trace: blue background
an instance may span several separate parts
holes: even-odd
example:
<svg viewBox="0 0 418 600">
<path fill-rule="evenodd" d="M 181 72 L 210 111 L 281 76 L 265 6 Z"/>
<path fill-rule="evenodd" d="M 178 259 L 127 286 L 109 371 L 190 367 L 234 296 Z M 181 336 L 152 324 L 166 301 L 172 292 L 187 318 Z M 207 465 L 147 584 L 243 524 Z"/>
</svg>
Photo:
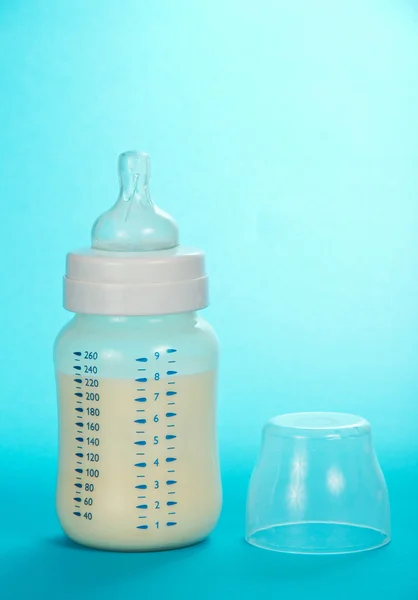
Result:
<svg viewBox="0 0 418 600">
<path fill-rule="evenodd" d="M 2 0 L 0 7 L 0 201 L 1 343 L 0 350 L 0 587 L 1 600 L 21 598 L 165 598 L 265 597 L 311 598 L 418 598 L 417 550 L 418 520 L 418 243 L 418 5 L 411 0 L 342 1 L 278 0 L 142 0 Z M 134 147 L 152 155 L 152 198 L 178 220 L 183 243 L 198 245 L 207 251 L 213 305 L 206 313 L 222 341 L 219 425 L 225 501 L 221 522 L 209 540 L 200 546 L 169 553 L 130 555 L 89 551 L 70 544 L 62 535 L 53 509 L 57 446 L 55 394 L 51 350 L 54 338 L 68 316 L 61 307 L 61 281 L 66 251 L 88 244 L 92 220 L 112 203 L 117 195 L 116 155 Z M 377 451 L 388 482 L 392 502 L 393 544 L 377 552 L 334 558 L 288 557 L 256 550 L 243 542 L 246 486 L 257 452 L 262 423 L 274 414 L 299 410 L 340 410 L 360 413 L 372 422 Z"/>
</svg>

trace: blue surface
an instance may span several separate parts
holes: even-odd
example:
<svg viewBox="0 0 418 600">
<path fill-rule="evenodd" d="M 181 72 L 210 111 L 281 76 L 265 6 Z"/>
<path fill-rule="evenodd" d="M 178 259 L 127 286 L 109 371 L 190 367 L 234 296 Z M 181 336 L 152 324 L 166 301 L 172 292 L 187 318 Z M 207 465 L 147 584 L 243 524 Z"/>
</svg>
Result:
<svg viewBox="0 0 418 600">
<path fill-rule="evenodd" d="M 415 3 L 407 0 L 318 1 L 196 1 L 2 0 L 0 7 L 0 108 L 2 115 L 0 158 L 2 318 L 0 357 L 0 541 L 0 597 L 5 600 L 20 598 L 109 598 L 130 596 L 180 598 L 188 594 L 201 598 L 285 596 L 289 597 L 418 599 L 416 538 L 418 533 L 418 261 L 417 242 L 418 220 L 418 11 Z M 56 414 L 51 349 L 54 337 L 67 318 L 61 307 L 61 279 L 67 250 L 87 244 L 91 223 L 117 196 L 116 161 L 118 152 L 132 148 L 145 149 L 152 157 L 152 196 L 179 222 L 182 241 L 206 249 L 213 301 L 207 314 L 222 341 L 219 425 L 225 501 L 221 522 L 212 537 L 202 545 L 176 552 L 144 555 L 112 554 L 79 549 L 64 540 L 54 513 Z M 316 558 L 280 556 L 252 549 L 243 542 L 245 494 L 263 422 L 274 414 L 296 410 L 341 410 L 359 413 L 371 421 L 380 460 L 387 477 L 392 502 L 393 544 L 379 551 L 350 557 Z"/>
</svg>

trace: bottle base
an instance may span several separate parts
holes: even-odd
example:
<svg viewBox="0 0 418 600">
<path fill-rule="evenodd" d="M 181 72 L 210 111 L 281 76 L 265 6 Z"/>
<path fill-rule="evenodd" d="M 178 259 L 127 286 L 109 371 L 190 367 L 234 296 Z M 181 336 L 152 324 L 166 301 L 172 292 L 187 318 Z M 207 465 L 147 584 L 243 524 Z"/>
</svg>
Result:
<svg viewBox="0 0 418 600">
<path fill-rule="evenodd" d="M 209 519 L 205 519 L 206 522 L 201 522 L 199 527 L 192 527 L 190 523 L 185 524 L 184 528 L 174 531 L 170 530 L 166 531 L 160 530 L 157 534 L 146 531 L 133 536 L 131 532 L 124 533 L 113 524 L 113 528 L 101 527 L 89 531 L 84 528 L 74 527 L 64 519 L 59 518 L 62 529 L 68 539 L 79 545 L 93 549 L 115 552 L 153 552 L 173 550 L 195 545 L 201 543 L 212 533 L 216 526 L 220 510 Z"/>
<path fill-rule="evenodd" d="M 69 540 L 78 545 L 88 548 L 102 551 L 131 553 L 152 552 L 160 552 L 179 549 L 197 545 L 205 541 L 209 537 L 210 533 L 191 539 L 178 540 L 170 542 L 152 543 L 139 545 L 135 544 L 119 542 L 110 542 L 102 540 L 92 540 L 79 538 L 77 535 L 72 535 L 64 531 L 64 533 Z"/>
</svg>

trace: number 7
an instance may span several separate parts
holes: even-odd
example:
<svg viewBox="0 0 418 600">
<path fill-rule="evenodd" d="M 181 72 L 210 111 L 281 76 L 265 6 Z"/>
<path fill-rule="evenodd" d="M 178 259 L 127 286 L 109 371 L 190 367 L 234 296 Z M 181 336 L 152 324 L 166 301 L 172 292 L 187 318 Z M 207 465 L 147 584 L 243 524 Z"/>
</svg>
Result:
<svg viewBox="0 0 418 600">
<path fill-rule="evenodd" d="M 155 392 L 154 395 L 155 396 L 154 400 L 156 401 L 158 399 L 159 395 L 160 394 Z"/>
</svg>

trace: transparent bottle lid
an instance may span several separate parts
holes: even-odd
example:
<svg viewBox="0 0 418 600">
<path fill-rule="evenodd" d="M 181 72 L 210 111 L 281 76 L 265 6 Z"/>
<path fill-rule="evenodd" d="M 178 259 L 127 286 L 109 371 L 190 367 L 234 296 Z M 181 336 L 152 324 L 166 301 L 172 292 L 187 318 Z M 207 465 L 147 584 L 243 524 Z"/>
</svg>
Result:
<svg viewBox="0 0 418 600">
<path fill-rule="evenodd" d="M 335 413 L 301 413 L 276 416 L 268 421 L 263 431 L 261 452 L 251 478 L 247 499 L 246 540 L 251 544 L 263 549 L 296 554 L 339 554 L 364 551 L 381 547 L 390 541 L 390 515 L 388 494 L 385 480 L 374 452 L 370 424 L 364 419 L 355 415 Z"/>
</svg>

